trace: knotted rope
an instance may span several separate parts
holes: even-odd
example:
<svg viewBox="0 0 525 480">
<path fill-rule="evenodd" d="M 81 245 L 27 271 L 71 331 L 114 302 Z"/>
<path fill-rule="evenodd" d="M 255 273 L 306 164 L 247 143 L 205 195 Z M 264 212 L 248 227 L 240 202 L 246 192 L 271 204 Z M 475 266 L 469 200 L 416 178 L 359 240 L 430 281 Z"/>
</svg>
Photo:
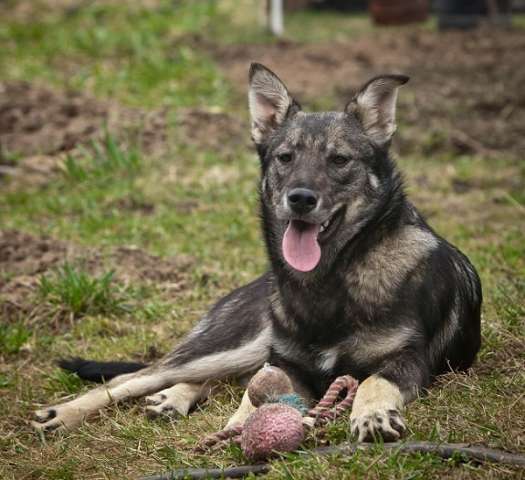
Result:
<svg viewBox="0 0 525 480">
<path fill-rule="evenodd" d="M 330 386 L 325 394 L 315 407 L 309 410 L 303 421 L 304 424 L 311 427 L 322 424 L 335 419 L 344 412 L 351 409 L 358 385 L 358 381 L 349 375 L 345 375 L 337 378 Z M 344 399 L 337 403 L 336 402 L 340 395 L 346 388 L 346 395 Z"/>
<path fill-rule="evenodd" d="M 207 436 L 197 444 L 193 450 L 196 453 L 203 453 L 211 449 L 216 449 L 222 446 L 227 445 L 231 441 L 235 443 L 240 443 L 240 436 L 243 430 L 243 425 L 239 425 L 233 427 L 227 428 L 214 433 Z"/>
</svg>

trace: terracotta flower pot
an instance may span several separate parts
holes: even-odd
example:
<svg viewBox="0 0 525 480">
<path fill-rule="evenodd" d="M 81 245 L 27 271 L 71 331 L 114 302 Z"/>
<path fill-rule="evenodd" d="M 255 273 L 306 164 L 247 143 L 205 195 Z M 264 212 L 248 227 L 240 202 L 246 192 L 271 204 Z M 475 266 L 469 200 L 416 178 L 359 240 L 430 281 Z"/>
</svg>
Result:
<svg viewBox="0 0 525 480">
<path fill-rule="evenodd" d="M 370 0 L 369 7 L 370 12 L 375 23 L 382 25 L 398 25 L 416 22 L 421 22 L 427 19 L 429 11 L 429 0 Z"/>
</svg>

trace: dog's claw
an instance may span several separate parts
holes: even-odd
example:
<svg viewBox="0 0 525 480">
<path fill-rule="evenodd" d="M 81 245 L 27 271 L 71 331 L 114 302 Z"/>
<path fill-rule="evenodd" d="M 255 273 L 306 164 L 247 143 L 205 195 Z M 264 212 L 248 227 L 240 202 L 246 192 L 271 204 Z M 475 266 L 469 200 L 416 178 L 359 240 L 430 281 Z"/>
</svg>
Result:
<svg viewBox="0 0 525 480">
<path fill-rule="evenodd" d="M 31 425 L 36 431 L 44 433 L 49 433 L 64 429 L 64 425 L 57 419 L 53 418 L 45 422 L 33 421 L 32 420 Z"/>
<path fill-rule="evenodd" d="M 370 442 L 375 441 L 381 438 L 386 442 L 396 441 L 402 437 L 406 431 L 406 427 L 398 410 L 380 410 L 364 416 L 351 419 L 351 431 L 353 435 L 357 436 L 359 442 Z"/>
<path fill-rule="evenodd" d="M 153 419 L 161 417 L 166 417 L 175 418 L 182 415 L 182 416 L 186 415 L 184 413 L 179 411 L 175 406 L 168 404 L 161 404 L 159 405 L 151 405 L 147 406 L 145 410 L 146 414 L 149 419 Z"/>
<path fill-rule="evenodd" d="M 145 411 L 147 417 L 151 419 L 159 417 L 171 417 L 186 416 L 188 412 L 183 405 L 177 404 L 176 398 L 170 398 L 166 395 L 162 393 L 157 393 L 157 394 L 146 397 L 146 401 L 147 405 Z"/>
<path fill-rule="evenodd" d="M 44 423 L 55 418 L 57 414 L 56 410 L 53 408 L 47 408 L 49 409 L 39 410 L 34 412 L 35 424 L 36 422 L 40 423 Z"/>
<path fill-rule="evenodd" d="M 77 408 L 73 408 L 67 404 L 62 404 L 33 412 L 35 421 L 31 421 L 32 427 L 39 432 L 46 433 L 53 432 L 59 430 L 65 430 L 81 423 L 85 415 L 82 411 Z"/>
<path fill-rule="evenodd" d="M 159 405 L 166 401 L 167 398 L 165 394 L 158 393 L 157 394 L 145 397 L 146 404 L 149 405 Z"/>
</svg>

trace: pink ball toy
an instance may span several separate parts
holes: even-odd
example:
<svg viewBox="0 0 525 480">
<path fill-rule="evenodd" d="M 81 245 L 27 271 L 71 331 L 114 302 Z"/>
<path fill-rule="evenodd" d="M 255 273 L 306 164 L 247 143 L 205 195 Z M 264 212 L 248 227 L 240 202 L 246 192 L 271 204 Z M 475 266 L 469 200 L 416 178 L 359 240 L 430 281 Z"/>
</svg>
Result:
<svg viewBox="0 0 525 480">
<path fill-rule="evenodd" d="M 302 417 L 298 410 L 285 404 L 265 404 L 258 408 L 246 421 L 241 437 L 241 447 L 247 458 L 253 461 L 263 460 L 278 452 L 287 452 L 296 450 L 304 439 L 305 433 L 302 421 Z"/>
</svg>

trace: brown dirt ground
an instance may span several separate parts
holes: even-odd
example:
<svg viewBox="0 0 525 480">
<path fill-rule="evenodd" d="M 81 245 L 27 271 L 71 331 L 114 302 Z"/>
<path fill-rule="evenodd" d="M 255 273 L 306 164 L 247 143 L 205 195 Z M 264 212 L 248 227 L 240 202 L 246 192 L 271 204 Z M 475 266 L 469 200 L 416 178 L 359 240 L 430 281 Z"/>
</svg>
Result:
<svg viewBox="0 0 525 480">
<path fill-rule="evenodd" d="M 102 101 L 74 91 L 61 92 L 47 87 L 24 82 L 0 82 L 0 178 L 4 174 L 26 184 L 46 184 L 52 173 L 57 170 L 65 154 L 73 150 L 78 146 L 103 137 L 106 129 L 124 141 L 128 137 L 133 138 L 139 132 L 140 144 L 148 152 L 162 151 L 166 142 L 166 125 L 165 112 L 160 111 L 147 113 L 136 109 L 126 108 L 108 101 Z M 21 155 L 20 161 L 13 160 L 8 154 Z"/>
<path fill-rule="evenodd" d="M 77 147 L 102 138 L 106 129 L 125 143 L 127 138 L 136 138 L 135 133 L 139 133 L 139 143 L 147 153 L 163 153 L 168 145 L 166 110 L 148 112 L 124 107 L 114 102 L 104 101 L 73 91 L 61 91 L 25 82 L 0 82 L 0 183 L 3 176 L 9 177 L 13 186 L 41 186 L 48 183 L 59 169 L 67 153 L 74 152 Z M 248 130 L 242 120 L 232 115 L 198 108 L 188 108 L 177 111 L 178 142 L 213 150 L 230 151 L 240 146 L 245 147 L 249 141 Z M 16 160 L 11 157 L 10 153 L 22 157 Z"/>
<path fill-rule="evenodd" d="M 197 108 L 189 108 L 178 111 L 177 116 L 179 124 L 182 128 L 182 133 L 180 140 L 185 143 L 193 145 L 201 149 L 219 150 L 223 152 L 234 150 L 239 147 L 247 147 L 251 145 L 248 124 L 243 119 L 225 112 L 217 111 L 213 111 Z"/>
<path fill-rule="evenodd" d="M 130 285 L 136 282 L 151 283 L 161 290 L 172 292 L 182 289 L 186 285 L 188 268 L 191 264 L 191 259 L 184 257 L 161 258 L 150 254 L 138 248 L 129 246 L 119 246 L 107 252 L 90 250 L 45 236 L 35 236 L 15 230 L 0 231 L 0 310 L 0 316 L 7 320 L 17 320 L 21 314 L 32 316 L 41 302 L 36 299 L 34 294 L 41 276 L 52 271 L 66 262 L 76 265 L 93 275 L 100 275 L 112 269 L 115 273 L 115 280 L 121 285 Z"/>
<path fill-rule="evenodd" d="M 452 151 L 458 154 L 475 153 L 486 155 L 520 155 L 525 146 L 525 70 L 517 67 L 525 62 L 525 35 L 522 30 L 507 31 L 487 30 L 439 33 L 426 30 L 410 30 L 387 29 L 345 43 L 301 44 L 286 42 L 270 45 L 237 45 L 222 47 L 207 45 L 197 39 L 196 43 L 210 50 L 222 66 L 226 76 L 243 92 L 246 87 L 247 64 L 256 60 L 275 70 L 285 81 L 300 100 L 316 103 L 321 96 L 336 94 L 342 105 L 351 98 L 355 89 L 373 75 L 388 72 L 406 73 L 411 76 L 411 81 L 400 96 L 400 121 L 404 124 L 396 143 L 401 153 L 419 152 L 428 153 Z"/>
</svg>

